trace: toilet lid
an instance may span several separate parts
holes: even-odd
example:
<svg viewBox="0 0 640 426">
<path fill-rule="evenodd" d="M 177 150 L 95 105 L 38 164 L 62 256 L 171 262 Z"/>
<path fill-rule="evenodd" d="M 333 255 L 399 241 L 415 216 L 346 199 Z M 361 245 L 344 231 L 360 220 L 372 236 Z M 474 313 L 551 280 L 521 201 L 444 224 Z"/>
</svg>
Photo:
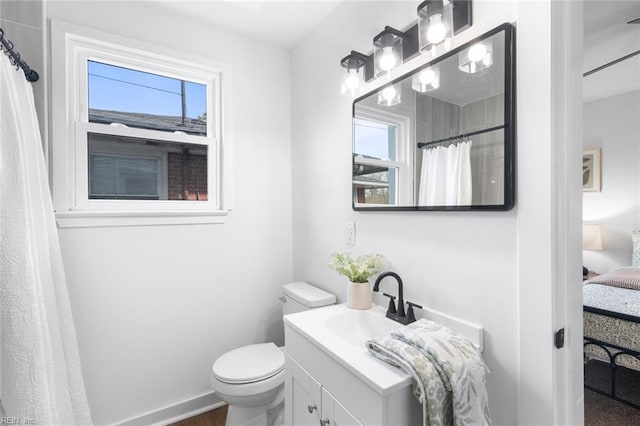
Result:
<svg viewBox="0 0 640 426">
<path fill-rule="evenodd" d="M 265 343 L 263 344 L 255 344 L 242 347 L 229 351 L 218 358 L 214 363 L 212 369 L 216 378 L 222 382 L 239 384 L 244 383 L 250 383 L 266 379 L 273 376 L 284 369 L 284 353 L 274 343 Z"/>
</svg>

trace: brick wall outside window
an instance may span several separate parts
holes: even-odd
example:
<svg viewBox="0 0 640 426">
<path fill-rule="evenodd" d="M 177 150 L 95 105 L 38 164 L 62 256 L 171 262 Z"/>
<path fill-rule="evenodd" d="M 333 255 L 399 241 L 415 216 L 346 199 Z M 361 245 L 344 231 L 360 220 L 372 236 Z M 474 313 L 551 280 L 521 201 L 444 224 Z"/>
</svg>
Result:
<svg viewBox="0 0 640 426">
<path fill-rule="evenodd" d="M 206 201 L 208 193 L 207 190 L 207 154 L 193 154 L 188 151 L 184 151 L 181 153 L 168 153 L 168 200 L 177 200 Z"/>
</svg>

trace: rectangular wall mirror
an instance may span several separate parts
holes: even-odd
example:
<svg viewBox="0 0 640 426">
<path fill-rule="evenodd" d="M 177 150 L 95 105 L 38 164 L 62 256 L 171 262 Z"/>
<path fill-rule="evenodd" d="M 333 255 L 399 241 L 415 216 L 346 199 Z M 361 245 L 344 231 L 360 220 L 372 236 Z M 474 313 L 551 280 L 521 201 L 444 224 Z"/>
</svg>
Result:
<svg viewBox="0 0 640 426">
<path fill-rule="evenodd" d="M 386 84 L 379 89 L 355 100 L 353 104 L 353 209 L 358 210 L 510 210 L 514 204 L 515 95 L 513 85 L 515 78 L 514 26 L 504 24 L 483 35 Z"/>
</svg>

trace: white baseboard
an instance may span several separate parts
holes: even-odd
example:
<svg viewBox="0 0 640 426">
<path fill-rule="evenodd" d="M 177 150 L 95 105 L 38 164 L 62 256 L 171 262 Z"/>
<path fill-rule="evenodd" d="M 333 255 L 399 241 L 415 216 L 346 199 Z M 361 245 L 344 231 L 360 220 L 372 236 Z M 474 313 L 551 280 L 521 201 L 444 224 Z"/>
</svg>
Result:
<svg viewBox="0 0 640 426">
<path fill-rule="evenodd" d="M 114 424 L 113 426 L 165 426 L 200 414 L 223 406 L 225 403 L 216 396 L 215 392 L 212 391 L 186 400 L 180 401 L 135 417 L 130 418 Z"/>
</svg>

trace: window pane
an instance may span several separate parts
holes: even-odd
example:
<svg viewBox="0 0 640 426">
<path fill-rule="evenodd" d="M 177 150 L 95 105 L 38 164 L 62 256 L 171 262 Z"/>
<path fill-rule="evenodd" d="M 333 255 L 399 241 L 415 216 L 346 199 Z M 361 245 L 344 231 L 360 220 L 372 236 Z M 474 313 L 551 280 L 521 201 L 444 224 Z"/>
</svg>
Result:
<svg viewBox="0 0 640 426">
<path fill-rule="evenodd" d="M 156 200 L 160 199 L 158 176 L 160 169 L 160 161 L 157 159 L 98 153 L 90 153 L 90 198 L 97 199 L 151 199 Z"/>
<path fill-rule="evenodd" d="M 360 164 L 356 164 L 353 179 L 353 191 L 356 203 L 383 204 L 397 204 L 397 197 L 396 193 L 398 168 L 387 168 Z"/>
<path fill-rule="evenodd" d="M 384 159 L 396 161 L 396 148 L 397 128 L 396 126 L 374 121 L 358 118 L 354 118 L 354 151 L 356 155 L 361 155 L 367 158 Z"/>
<path fill-rule="evenodd" d="M 198 135 L 206 135 L 207 112 L 206 85 L 92 61 L 88 61 L 88 91 L 89 121 L 103 124 L 119 123 L 131 127 L 141 128 Z"/>
<path fill-rule="evenodd" d="M 177 200 L 204 201 L 208 200 L 207 181 L 207 146 L 173 143 L 135 138 L 89 133 L 88 171 L 89 199 L 150 200 Z"/>
</svg>

